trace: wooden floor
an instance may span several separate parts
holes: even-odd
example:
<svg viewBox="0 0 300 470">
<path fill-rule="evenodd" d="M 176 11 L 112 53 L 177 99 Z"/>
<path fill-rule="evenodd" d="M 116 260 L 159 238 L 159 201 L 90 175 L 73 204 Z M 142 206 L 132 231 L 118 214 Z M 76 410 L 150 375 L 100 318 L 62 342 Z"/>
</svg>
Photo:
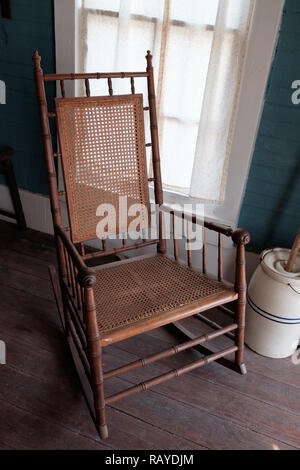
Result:
<svg viewBox="0 0 300 470">
<path fill-rule="evenodd" d="M 51 238 L 31 231 L 20 235 L 13 224 L 0 222 L 0 339 L 7 343 L 7 365 L 0 365 L 0 449 L 193 449 L 300 449 L 300 365 L 296 366 L 289 360 L 271 360 L 246 350 L 247 376 L 243 377 L 218 365 L 213 364 L 160 385 L 150 391 L 123 400 L 108 408 L 107 414 L 110 436 L 104 443 L 100 441 L 89 415 L 66 343 L 62 334 L 47 271 L 48 264 L 55 262 L 55 254 Z M 176 339 L 170 330 L 164 328 L 105 349 L 104 364 L 106 370 L 136 359 L 140 355 L 147 355 L 168 347 L 168 343 L 176 343 Z M 111 394 L 140 381 L 191 361 L 198 353 L 190 351 L 107 382 L 107 393 Z M 210 330 L 196 320 L 185 320 L 190 329 L 201 331 Z M 225 346 L 230 340 L 219 339 L 215 346 Z M 221 315 L 216 312 L 212 312 L 213 318 Z"/>
</svg>

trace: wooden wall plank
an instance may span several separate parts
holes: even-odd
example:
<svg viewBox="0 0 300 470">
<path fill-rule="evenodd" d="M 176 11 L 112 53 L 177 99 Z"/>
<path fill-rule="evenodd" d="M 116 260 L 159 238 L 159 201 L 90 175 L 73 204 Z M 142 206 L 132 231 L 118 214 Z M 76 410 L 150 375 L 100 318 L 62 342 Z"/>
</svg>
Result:
<svg viewBox="0 0 300 470">
<path fill-rule="evenodd" d="M 271 248 L 277 246 L 290 247 L 297 232 L 299 224 L 300 168 L 300 108 L 292 104 L 292 83 L 300 78 L 300 63 L 298 59 L 300 48 L 300 12 L 299 3 L 292 0 L 286 0 L 278 41 L 277 47 L 270 74 L 261 121 L 259 129 L 240 217 L 239 224 L 249 230 L 251 234 L 251 242 L 247 249 L 259 252 L 266 248 Z"/>
<path fill-rule="evenodd" d="M 31 58 L 34 50 L 38 49 L 43 59 L 43 67 L 48 73 L 55 72 L 54 22 L 53 0 L 45 0 L 41 2 L 15 1 L 12 3 L 12 19 L 1 19 L 2 27 L 0 33 L 1 52 L 0 69 L 0 80 L 4 81 L 6 86 L 6 105 L 0 105 L 0 124 L 1 128 L 0 147 L 10 146 L 16 149 L 13 159 L 17 182 L 20 188 L 39 193 L 48 194 L 48 188 L 44 163 L 43 151 L 39 129 L 39 120 L 37 102 L 35 94 L 28 94 L 28 81 L 30 81 L 30 87 L 33 91 L 33 68 Z M 51 84 L 48 88 L 50 96 L 55 97 L 55 85 Z M 16 94 L 15 81 L 24 82 L 24 90 L 20 85 Z M 0 177 L 0 183 L 4 183 L 4 179 Z"/>
</svg>

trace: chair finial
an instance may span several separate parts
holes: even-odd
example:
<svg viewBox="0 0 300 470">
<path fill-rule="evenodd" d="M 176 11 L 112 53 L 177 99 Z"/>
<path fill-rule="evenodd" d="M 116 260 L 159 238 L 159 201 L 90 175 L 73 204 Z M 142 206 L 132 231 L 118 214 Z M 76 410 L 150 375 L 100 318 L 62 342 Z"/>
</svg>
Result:
<svg viewBox="0 0 300 470">
<path fill-rule="evenodd" d="M 148 50 L 147 53 L 146 57 L 147 63 L 147 68 L 152 68 L 152 55 L 150 50 Z"/>
<path fill-rule="evenodd" d="M 41 57 L 39 55 L 38 50 L 35 50 L 33 54 L 32 58 L 34 65 L 34 69 L 39 71 L 40 69 L 41 71 L 40 63 L 41 65 Z"/>
</svg>

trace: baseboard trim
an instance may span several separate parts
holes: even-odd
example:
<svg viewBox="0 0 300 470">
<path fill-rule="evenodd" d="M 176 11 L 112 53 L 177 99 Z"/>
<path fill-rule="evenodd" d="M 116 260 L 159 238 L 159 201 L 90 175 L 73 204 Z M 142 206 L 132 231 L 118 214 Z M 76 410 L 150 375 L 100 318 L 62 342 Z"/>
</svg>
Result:
<svg viewBox="0 0 300 470">
<path fill-rule="evenodd" d="M 51 214 L 49 197 L 39 194 L 30 192 L 30 191 L 19 189 L 20 196 L 27 225 L 31 229 L 50 234 L 53 234 L 53 228 Z M 2 183 L 0 186 L 0 201 L 1 209 L 11 212 L 14 211 L 8 187 Z M 1 215 L 0 218 L 13 223 L 17 222 L 12 219 Z"/>
</svg>

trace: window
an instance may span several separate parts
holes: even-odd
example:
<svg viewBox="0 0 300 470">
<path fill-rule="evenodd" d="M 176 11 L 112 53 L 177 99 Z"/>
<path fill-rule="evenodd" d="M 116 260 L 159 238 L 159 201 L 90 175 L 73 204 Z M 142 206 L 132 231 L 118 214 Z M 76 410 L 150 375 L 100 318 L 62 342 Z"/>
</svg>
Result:
<svg viewBox="0 0 300 470">
<path fill-rule="evenodd" d="M 162 33 L 164 17 L 168 19 L 167 33 L 163 41 L 170 40 L 170 27 L 177 26 L 174 31 L 187 26 L 193 31 L 194 19 L 198 14 L 193 14 L 192 3 L 198 4 L 205 25 L 212 25 L 216 31 L 220 27 L 209 20 L 208 9 L 214 1 L 210 0 L 192 2 L 181 0 L 177 2 L 173 1 L 169 2 L 169 13 L 166 9 L 166 1 L 134 1 L 126 0 L 125 6 L 130 4 L 130 18 L 137 15 L 133 24 L 140 24 L 143 16 L 154 20 L 146 22 L 153 26 L 142 28 L 143 34 L 133 41 L 133 34 L 128 34 L 115 26 L 114 41 L 112 36 L 107 36 L 111 31 L 109 21 L 119 24 L 119 13 L 122 18 L 122 25 L 127 25 L 128 11 L 120 8 L 124 1 L 117 0 L 89 0 L 84 2 L 84 9 L 82 0 L 55 0 L 56 58 L 57 72 L 80 72 L 84 67 L 91 71 L 145 69 L 145 49 L 151 49 L 155 59 L 156 83 L 159 84 L 160 57 L 167 63 L 169 57 L 161 55 Z M 237 110 L 229 161 L 225 170 L 221 163 L 221 174 L 227 175 L 227 187 L 223 204 L 214 204 L 206 205 L 206 214 L 218 221 L 230 224 L 236 223 L 246 181 L 262 107 L 265 89 L 282 14 L 284 0 L 256 0 L 247 49 L 243 48 L 245 58 L 239 96 L 234 106 Z M 186 202 L 186 187 L 165 192 L 164 198 L 166 202 Z M 166 143 L 162 137 L 160 144 L 164 176 L 166 167 L 170 176 L 169 168 L 174 165 L 174 155 L 169 154 L 169 164 L 165 158 Z M 164 74 L 161 78 L 164 85 L 161 89 L 161 103 L 163 103 L 165 89 L 171 90 L 170 80 Z M 185 18 L 173 15 L 175 5 L 185 5 Z M 164 120 L 174 118 L 169 109 L 160 107 L 160 113 Z M 196 187 L 204 187 L 206 175 L 201 180 L 195 175 Z M 183 89 L 180 84 L 180 89 L 176 96 L 184 103 Z M 74 82 L 69 82 L 68 96 L 72 96 Z M 214 132 L 215 123 L 203 133 L 209 136 L 209 132 Z M 129 52 L 128 44 L 133 44 L 138 53 Z M 217 178 L 216 165 L 212 163 L 213 171 L 208 171 Z M 106 24 L 108 28 L 100 34 L 100 24 L 103 20 L 102 27 Z M 195 147 L 204 148 L 197 135 L 198 144 L 194 142 Z M 127 93 L 130 89 L 125 82 L 121 84 Z M 229 121 L 225 107 L 221 104 L 224 116 Z M 142 91 L 142 86 L 137 83 L 136 92 Z M 105 84 L 95 81 L 94 86 L 105 86 Z M 212 97 L 218 96 L 212 86 Z M 196 87 L 200 81 L 196 76 L 195 81 Z M 191 123 L 183 116 L 182 122 Z M 87 29 L 87 17 L 89 18 L 90 25 Z M 141 12 L 146 3 L 148 9 Z M 219 144 L 221 149 L 221 139 L 216 139 Z M 103 16 L 102 12 L 113 12 Z M 102 94 L 101 90 L 94 90 L 98 94 Z M 91 27 L 94 20 L 94 33 Z M 159 98 L 159 85 L 156 91 Z M 184 151 L 186 157 L 186 146 L 183 145 Z M 123 53 L 115 54 L 118 49 Z M 131 10 L 136 4 L 136 11 Z M 102 90 L 107 95 L 107 89 Z M 239 5 L 244 1 L 238 0 Z M 227 84 L 222 80 L 221 85 Z"/>
<path fill-rule="evenodd" d="M 101 71 L 143 70 L 145 66 L 144 56 L 147 49 L 153 51 L 155 65 L 161 154 L 162 176 L 164 187 L 205 200 L 220 202 L 224 199 L 224 182 L 230 149 L 230 142 L 235 110 L 235 103 L 239 90 L 244 51 L 249 29 L 254 0 L 160 0 L 145 1 L 137 0 L 81 0 L 81 69 L 88 72 L 101 69 Z M 104 83 L 94 82 L 93 92 L 97 94 L 107 93 Z M 116 85 L 116 93 L 126 93 L 126 84 Z"/>
</svg>

